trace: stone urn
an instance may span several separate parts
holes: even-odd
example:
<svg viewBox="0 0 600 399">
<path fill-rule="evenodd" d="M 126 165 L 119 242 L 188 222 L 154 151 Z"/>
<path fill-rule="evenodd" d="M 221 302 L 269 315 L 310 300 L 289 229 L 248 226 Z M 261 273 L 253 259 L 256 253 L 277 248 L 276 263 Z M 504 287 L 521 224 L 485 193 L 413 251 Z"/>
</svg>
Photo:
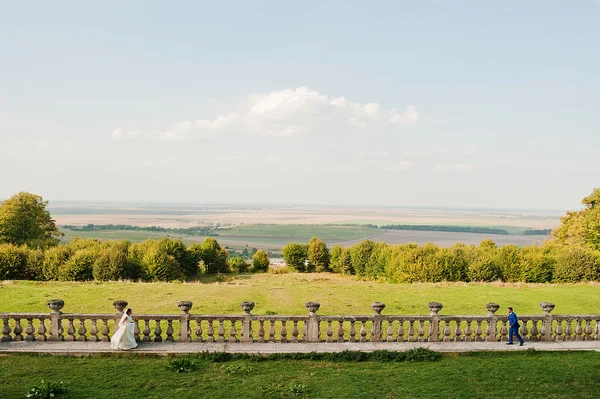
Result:
<svg viewBox="0 0 600 399">
<path fill-rule="evenodd" d="M 115 307 L 117 311 L 123 313 L 126 308 L 128 304 L 128 302 L 123 300 L 117 300 L 113 302 L 113 306 Z"/>
<path fill-rule="evenodd" d="M 182 313 L 189 313 L 193 305 L 194 304 L 190 301 L 180 301 L 179 303 L 178 301 L 178 306 Z"/>
<path fill-rule="evenodd" d="M 314 316 L 319 309 L 320 307 L 320 303 L 316 302 L 307 302 L 305 306 L 309 313 L 309 316 Z"/>
<path fill-rule="evenodd" d="M 51 299 L 53 300 L 48 300 L 47 305 L 52 311 L 52 313 L 58 313 L 58 314 L 62 313 L 61 310 L 64 306 L 64 301 L 60 299 Z"/>
<path fill-rule="evenodd" d="M 251 312 L 254 308 L 255 307 L 255 303 L 250 301 L 245 301 L 241 303 L 241 307 L 245 314 L 251 314 Z"/>
<path fill-rule="evenodd" d="M 497 312 L 500 307 L 500 305 L 499 304 L 490 302 L 486 304 L 486 308 L 488 312 L 488 316 L 493 316 Z"/>
<path fill-rule="evenodd" d="M 376 314 L 380 315 L 385 307 L 386 306 L 384 303 L 380 302 L 373 302 L 371 305 L 372 308 Z"/>
<path fill-rule="evenodd" d="M 540 307 L 542 310 L 544 315 L 550 315 L 550 313 L 554 310 L 555 306 L 555 304 L 548 302 L 542 302 L 541 304 L 540 302 Z"/>
<path fill-rule="evenodd" d="M 442 310 L 443 306 L 443 304 L 438 302 L 429 302 L 428 305 L 430 312 L 431 315 L 436 315 Z"/>
</svg>

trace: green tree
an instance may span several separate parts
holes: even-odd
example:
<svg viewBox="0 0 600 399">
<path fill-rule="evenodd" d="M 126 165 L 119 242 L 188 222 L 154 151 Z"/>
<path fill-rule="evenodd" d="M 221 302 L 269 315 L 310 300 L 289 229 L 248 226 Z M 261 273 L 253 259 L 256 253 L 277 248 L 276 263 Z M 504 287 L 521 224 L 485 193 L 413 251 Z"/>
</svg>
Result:
<svg viewBox="0 0 600 399">
<path fill-rule="evenodd" d="M 247 271 L 250 265 L 241 257 L 232 257 L 228 259 L 229 267 L 232 271 L 239 273 L 243 273 Z"/>
<path fill-rule="evenodd" d="M 268 254 L 262 249 L 254 254 L 252 263 L 252 267 L 251 272 L 264 272 L 268 271 L 270 260 Z"/>
<path fill-rule="evenodd" d="M 507 245 L 500 248 L 496 252 L 495 261 L 502 274 L 504 281 L 513 282 L 522 281 L 521 264 L 522 259 L 521 254 L 521 249 L 515 245 Z"/>
<path fill-rule="evenodd" d="M 300 244 L 292 242 L 287 244 L 282 251 L 284 260 L 289 267 L 298 272 L 307 272 L 306 262 L 308 253 L 308 249 L 307 245 Z"/>
<path fill-rule="evenodd" d="M 575 212 L 568 212 L 567 215 L 561 218 L 561 225 L 552 232 L 556 242 L 560 245 L 572 245 L 585 246 L 592 249 L 600 250 L 600 188 L 595 188 L 591 194 L 582 200 L 585 209 Z"/>
<path fill-rule="evenodd" d="M 228 259 L 229 255 L 226 249 L 220 246 L 220 244 L 214 239 L 209 237 L 205 239 L 201 245 L 196 244 L 189 247 L 188 250 L 192 256 L 193 261 L 198 265 L 203 265 L 205 273 L 223 273 L 228 271 Z"/>
<path fill-rule="evenodd" d="M 329 251 L 325 242 L 324 241 L 313 236 L 308 243 L 307 253 L 307 257 L 308 263 L 307 268 L 309 272 L 317 271 L 318 272 L 324 272 L 330 270 L 330 256 Z"/>
<path fill-rule="evenodd" d="M 352 246 L 350 250 L 350 254 L 352 267 L 356 275 L 363 277 L 366 275 L 366 268 L 370 258 L 372 252 L 375 247 L 376 243 L 371 240 L 365 240 L 361 242 Z"/>
<path fill-rule="evenodd" d="M 25 192 L 22 192 L 13 196 L 0 204 L 0 243 L 11 243 L 17 245 L 27 245 L 30 247 L 46 247 L 58 244 L 61 234 L 57 227 L 48 210 L 46 209 L 48 202 L 43 200 L 41 196 L 36 195 Z"/>
</svg>

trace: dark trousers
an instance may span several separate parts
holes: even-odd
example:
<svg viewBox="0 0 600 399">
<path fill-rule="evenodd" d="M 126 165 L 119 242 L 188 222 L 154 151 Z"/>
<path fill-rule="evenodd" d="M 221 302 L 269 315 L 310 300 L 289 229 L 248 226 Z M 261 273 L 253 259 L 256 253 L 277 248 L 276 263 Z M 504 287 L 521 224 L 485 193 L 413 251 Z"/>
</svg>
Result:
<svg viewBox="0 0 600 399">
<path fill-rule="evenodd" d="M 521 344 L 522 343 L 524 342 L 518 331 L 518 327 L 510 327 L 509 329 L 509 333 L 508 342 L 511 343 L 513 342 L 513 335 L 515 335 Z"/>
</svg>

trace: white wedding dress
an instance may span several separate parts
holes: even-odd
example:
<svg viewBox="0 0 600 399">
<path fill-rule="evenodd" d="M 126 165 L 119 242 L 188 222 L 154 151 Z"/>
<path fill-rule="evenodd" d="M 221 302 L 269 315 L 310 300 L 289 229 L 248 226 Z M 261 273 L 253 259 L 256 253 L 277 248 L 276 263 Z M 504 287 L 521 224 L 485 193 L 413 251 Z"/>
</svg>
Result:
<svg viewBox="0 0 600 399">
<path fill-rule="evenodd" d="M 124 313 L 121 319 L 118 324 L 119 328 L 116 332 L 111 339 L 111 349 L 122 349 L 126 350 L 136 348 L 138 345 L 135 340 L 134 333 L 135 323 L 133 323 L 131 316 Z"/>
</svg>

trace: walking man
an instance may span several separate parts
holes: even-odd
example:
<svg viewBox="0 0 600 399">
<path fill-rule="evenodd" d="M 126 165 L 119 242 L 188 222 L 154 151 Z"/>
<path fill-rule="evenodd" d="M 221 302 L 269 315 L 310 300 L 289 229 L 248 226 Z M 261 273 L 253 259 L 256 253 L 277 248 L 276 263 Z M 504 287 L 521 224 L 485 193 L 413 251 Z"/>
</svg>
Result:
<svg viewBox="0 0 600 399">
<path fill-rule="evenodd" d="M 508 312 L 509 332 L 509 336 L 507 345 L 513 345 L 513 334 L 516 336 L 520 343 L 520 347 L 524 345 L 524 342 L 518 331 L 520 326 L 517 315 L 513 312 L 513 308 L 508 306 Z"/>
</svg>

